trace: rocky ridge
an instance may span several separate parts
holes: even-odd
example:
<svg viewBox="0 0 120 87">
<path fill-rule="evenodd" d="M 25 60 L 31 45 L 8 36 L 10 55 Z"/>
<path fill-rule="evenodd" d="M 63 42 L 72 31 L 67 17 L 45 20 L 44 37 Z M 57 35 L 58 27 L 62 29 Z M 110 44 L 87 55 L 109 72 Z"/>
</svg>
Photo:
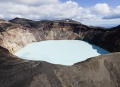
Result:
<svg viewBox="0 0 120 87">
<path fill-rule="evenodd" d="M 10 22 L 6 23 L 0 23 L 0 40 L 1 46 L 7 49 L 12 53 L 14 53 L 16 52 L 25 46 L 29 43 L 42 41 L 45 40 L 83 40 L 98 46 L 107 50 L 111 52 L 119 52 L 120 50 L 120 45 L 119 47 L 120 42 L 119 35 L 120 37 L 119 31 L 120 33 L 120 26 L 115 27 L 107 29 L 106 28 L 89 26 L 85 25 L 73 20 L 67 19 L 63 20 L 59 20 L 49 21 L 51 20 L 34 21 L 26 19 L 20 18 L 16 18 L 14 19 L 8 21 Z"/>
</svg>

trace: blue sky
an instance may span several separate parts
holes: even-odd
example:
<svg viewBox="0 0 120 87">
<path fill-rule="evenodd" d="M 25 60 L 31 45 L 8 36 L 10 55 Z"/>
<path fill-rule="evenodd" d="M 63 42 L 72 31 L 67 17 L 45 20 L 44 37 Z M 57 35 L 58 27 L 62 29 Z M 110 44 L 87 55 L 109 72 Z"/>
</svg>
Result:
<svg viewBox="0 0 120 87">
<path fill-rule="evenodd" d="M 41 20 L 46 19 L 50 20 L 70 18 L 71 19 L 76 20 L 84 24 L 91 25 L 111 25 L 120 24 L 120 1 L 116 0 L 91 0 L 93 1 L 87 0 L 0 0 L 0 19 L 12 19 L 16 17 L 32 19 L 33 20 Z"/>
<path fill-rule="evenodd" d="M 84 7 L 88 7 L 93 6 L 98 3 L 106 3 L 113 7 L 119 6 L 120 4 L 120 0 L 70 0 L 72 1 L 77 2 L 80 6 Z M 61 0 L 59 1 L 64 2 L 69 1 L 69 0 Z"/>
</svg>

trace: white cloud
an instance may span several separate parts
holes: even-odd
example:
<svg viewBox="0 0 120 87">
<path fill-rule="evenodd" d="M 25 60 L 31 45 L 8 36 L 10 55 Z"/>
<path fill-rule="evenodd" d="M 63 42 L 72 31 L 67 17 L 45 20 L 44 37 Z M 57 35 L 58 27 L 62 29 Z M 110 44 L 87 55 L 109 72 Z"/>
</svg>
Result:
<svg viewBox="0 0 120 87">
<path fill-rule="evenodd" d="M 0 13 L 4 15 L 4 17 L 2 16 L 0 16 L 2 18 L 6 18 L 10 19 L 16 17 L 21 17 L 33 19 L 57 19 L 70 18 L 78 20 L 84 20 L 88 19 L 95 18 L 95 15 L 93 15 L 90 13 L 90 9 L 87 8 L 85 9 L 79 6 L 78 3 L 71 1 L 67 1 L 63 3 L 58 0 L 45 0 L 43 1 L 35 0 L 33 4 L 40 2 L 38 3 L 44 3 L 46 4 L 36 5 L 27 5 L 33 2 L 32 0 L 31 0 L 28 2 L 21 0 L 12 0 L 12 2 L 8 2 L 4 3 L 5 2 L 0 3 Z M 24 4 L 19 3 L 17 2 L 21 2 Z M 9 0 L 4 0 L 7 1 Z M 6 5 L 7 3 L 7 7 Z M 49 3 L 50 2 L 52 3 Z"/>
<path fill-rule="evenodd" d="M 115 9 L 111 10 L 110 14 L 105 15 L 103 18 L 104 19 L 111 19 L 120 18 L 120 6 L 117 6 Z"/>
<path fill-rule="evenodd" d="M 93 8 L 93 11 L 94 9 L 95 13 L 102 14 L 108 14 L 110 11 L 110 6 L 109 8 L 108 4 L 104 3 L 100 3 L 96 4 Z"/>
<path fill-rule="evenodd" d="M 1 0 L 0 2 L 9 2 L 22 4 L 33 5 L 48 4 L 57 3 L 59 3 L 59 0 Z"/>
<path fill-rule="evenodd" d="M 120 18 L 120 14 L 109 14 L 111 15 L 107 15 L 102 18 L 104 19 L 113 19 Z"/>
<path fill-rule="evenodd" d="M 4 15 L 2 14 L 0 14 L 0 19 L 4 18 Z"/>
<path fill-rule="evenodd" d="M 93 7 L 91 8 L 91 12 L 95 13 L 99 18 L 100 15 L 102 19 L 112 19 L 120 18 L 120 6 L 118 6 L 115 8 L 111 8 L 108 4 L 104 3 L 99 3 L 97 4 Z M 103 21 L 105 20 L 101 20 Z"/>
<path fill-rule="evenodd" d="M 3 12 L 6 17 L 7 18 L 14 18 L 15 16 L 20 17 L 22 17 L 34 19 L 55 19 L 70 18 L 77 18 L 78 16 L 82 16 L 82 13 L 84 13 L 83 8 L 78 5 L 78 3 L 72 1 L 68 1 L 64 3 L 59 3 L 61 2 L 54 4 L 45 4 L 37 6 L 29 5 L 20 4 L 16 4 L 9 2 L 8 2 L 6 7 L 6 3 L 0 3 L 0 11 L 1 15 Z"/>
<path fill-rule="evenodd" d="M 120 14 L 120 6 L 117 6 L 114 11 L 116 14 Z"/>
<path fill-rule="evenodd" d="M 103 3 L 99 3 L 94 6 L 93 6 L 86 8 L 81 7 L 77 2 L 71 1 L 70 0 L 65 2 L 61 2 L 60 0 L 32 0 L 28 1 L 22 0 L 4 0 L 0 1 L 0 19 L 4 18 L 5 19 L 11 19 L 16 17 L 32 19 L 33 20 L 51 19 L 60 19 L 69 18 L 80 21 L 81 22 L 85 22 L 85 21 L 89 22 L 90 21 L 92 23 L 96 23 L 100 21 L 104 22 L 104 18 L 103 20 L 102 17 L 109 19 L 111 15 L 112 15 L 116 16 L 114 18 L 118 18 L 120 13 L 120 6 L 118 6 L 115 8 L 109 8 L 111 7 L 107 5 L 109 4 Z M 113 16 L 111 17 L 113 18 Z"/>
</svg>

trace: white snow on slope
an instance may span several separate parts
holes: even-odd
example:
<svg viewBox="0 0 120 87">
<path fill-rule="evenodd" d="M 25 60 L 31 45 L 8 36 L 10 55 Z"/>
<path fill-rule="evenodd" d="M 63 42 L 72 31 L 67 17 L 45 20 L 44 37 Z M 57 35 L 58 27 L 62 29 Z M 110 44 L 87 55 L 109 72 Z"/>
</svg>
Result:
<svg viewBox="0 0 120 87">
<path fill-rule="evenodd" d="M 88 58 L 96 56 L 103 54 L 105 54 L 109 53 L 109 52 L 105 50 L 94 45 L 92 45 L 86 42 L 79 40 L 49 40 L 47 41 L 43 41 L 29 44 L 16 53 L 14 54 L 17 56 L 23 59 L 32 60 L 37 60 L 46 61 L 50 63 L 56 64 L 69 65 L 73 65 L 75 63 L 86 60 Z"/>
</svg>

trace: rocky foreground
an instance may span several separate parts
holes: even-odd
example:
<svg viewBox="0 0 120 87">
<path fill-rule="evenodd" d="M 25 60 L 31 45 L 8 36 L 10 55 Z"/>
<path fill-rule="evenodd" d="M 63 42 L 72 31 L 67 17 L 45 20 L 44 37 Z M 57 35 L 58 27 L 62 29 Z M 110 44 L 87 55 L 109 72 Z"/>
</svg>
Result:
<svg viewBox="0 0 120 87">
<path fill-rule="evenodd" d="M 65 20 L 59 20 L 51 21 L 47 20 L 41 21 L 34 21 L 26 19 L 16 18 L 15 19 L 8 21 L 4 20 L 0 20 L 0 87 L 120 87 L 120 45 L 119 47 L 120 41 L 120 26 L 115 27 L 107 29 L 100 27 L 87 26 L 75 21 L 69 19 Z M 103 55 L 93 58 L 88 59 L 85 61 L 77 63 L 71 66 L 56 65 L 52 64 L 42 61 L 30 61 L 21 59 L 11 54 L 16 52 L 22 48 L 29 43 L 42 41 L 45 40 L 61 40 L 59 39 L 66 40 L 72 40 L 72 39 L 88 41 L 90 43 L 94 44 L 107 50 L 114 53 Z"/>
<path fill-rule="evenodd" d="M 19 59 L 18 57 L 14 56 L 5 49 L 1 47 L 0 48 L 0 87 L 120 87 L 120 53 L 113 53 L 106 55 L 102 55 L 94 58 L 88 59 L 87 60 L 83 62 L 77 63 L 71 66 L 67 66 L 57 65 L 52 64 L 42 61 L 31 61 Z"/>
</svg>

